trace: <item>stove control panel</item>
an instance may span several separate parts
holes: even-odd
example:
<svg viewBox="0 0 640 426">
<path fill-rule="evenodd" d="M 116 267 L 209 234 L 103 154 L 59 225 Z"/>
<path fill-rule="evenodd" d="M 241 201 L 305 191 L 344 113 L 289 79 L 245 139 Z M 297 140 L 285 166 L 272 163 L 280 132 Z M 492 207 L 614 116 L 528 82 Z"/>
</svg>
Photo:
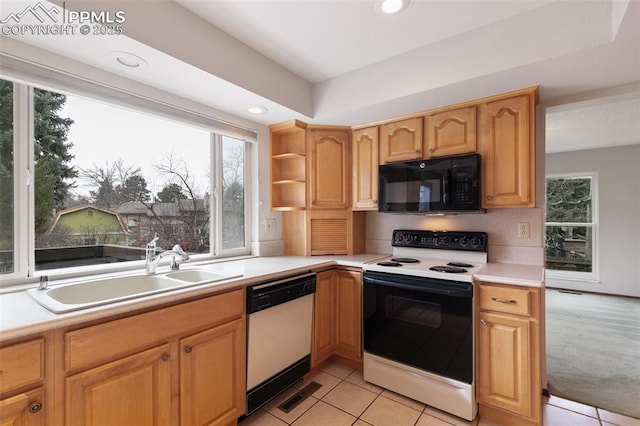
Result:
<svg viewBox="0 0 640 426">
<path fill-rule="evenodd" d="M 483 252 L 487 252 L 487 235 L 485 232 L 459 231 L 434 231 L 412 230 L 394 230 L 393 235 L 392 245 L 396 247 L 422 248 L 435 249 L 460 250 Z"/>
</svg>

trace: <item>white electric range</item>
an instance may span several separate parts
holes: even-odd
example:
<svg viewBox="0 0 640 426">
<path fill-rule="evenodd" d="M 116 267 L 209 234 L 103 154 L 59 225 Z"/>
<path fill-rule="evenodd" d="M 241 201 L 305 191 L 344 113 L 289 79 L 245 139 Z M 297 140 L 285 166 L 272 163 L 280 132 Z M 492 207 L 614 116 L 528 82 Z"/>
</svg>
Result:
<svg viewBox="0 0 640 426">
<path fill-rule="evenodd" d="M 473 274 L 487 262 L 487 234 L 482 232 L 395 230 L 392 238 L 393 255 L 365 265 L 363 276 L 363 314 L 364 380 L 378 385 L 468 420 L 473 420 L 477 412 L 474 384 Z"/>
</svg>

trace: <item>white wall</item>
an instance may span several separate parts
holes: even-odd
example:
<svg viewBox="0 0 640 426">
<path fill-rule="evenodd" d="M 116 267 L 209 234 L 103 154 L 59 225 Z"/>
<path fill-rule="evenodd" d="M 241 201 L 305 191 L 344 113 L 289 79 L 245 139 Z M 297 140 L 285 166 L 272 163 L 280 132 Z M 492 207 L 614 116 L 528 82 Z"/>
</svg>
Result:
<svg viewBox="0 0 640 426">
<path fill-rule="evenodd" d="M 543 265 L 542 234 L 542 210 L 538 208 L 516 208 L 514 209 L 493 209 L 484 214 L 464 214 L 439 217 L 430 217 L 422 215 L 406 215 L 372 212 L 368 212 L 366 218 L 366 244 L 367 252 L 378 253 L 391 253 L 392 248 L 391 244 L 392 230 L 397 229 L 404 229 L 478 231 L 487 232 L 489 245 L 488 254 L 489 262 L 513 263 L 539 265 Z M 526 239 L 517 237 L 517 225 L 522 221 L 530 224 L 530 238 Z"/>
<path fill-rule="evenodd" d="M 591 283 L 551 279 L 547 278 L 547 286 L 583 291 L 606 293 L 640 297 L 640 145 L 547 154 L 546 159 L 546 174 L 584 172 L 598 172 L 599 217 L 598 236 L 599 247 L 598 254 L 599 282 Z"/>
</svg>

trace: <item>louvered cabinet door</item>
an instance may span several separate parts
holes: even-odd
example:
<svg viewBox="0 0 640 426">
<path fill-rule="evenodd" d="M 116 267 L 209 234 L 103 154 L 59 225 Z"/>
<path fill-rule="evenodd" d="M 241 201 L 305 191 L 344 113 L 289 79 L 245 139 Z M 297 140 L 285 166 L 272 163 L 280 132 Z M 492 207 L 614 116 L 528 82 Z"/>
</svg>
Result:
<svg viewBox="0 0 640 426">
<path fill-rule="evenodd" d="M 349 250 L 349 211 L 332 211 L 327 214 L 321 215 L 309 215 L 310 247 L 310 255 L 337 254 L 348 254 Z"/>
</svg>

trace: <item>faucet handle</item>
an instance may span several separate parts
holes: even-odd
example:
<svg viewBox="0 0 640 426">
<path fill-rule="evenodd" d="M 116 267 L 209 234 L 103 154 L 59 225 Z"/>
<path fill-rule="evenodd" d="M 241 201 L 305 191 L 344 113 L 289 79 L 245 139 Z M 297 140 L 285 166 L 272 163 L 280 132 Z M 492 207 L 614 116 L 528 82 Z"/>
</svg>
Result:
<svg viewBox="0 0 640 426">
<path fill-rule="evenodd" d="M 177 260 L 175 255 L 173 255 L 170 262 L 170 270 L 176 271 L 174 270 L 179 270 L 180 266 L 180 262 Z"/>
</svg>

